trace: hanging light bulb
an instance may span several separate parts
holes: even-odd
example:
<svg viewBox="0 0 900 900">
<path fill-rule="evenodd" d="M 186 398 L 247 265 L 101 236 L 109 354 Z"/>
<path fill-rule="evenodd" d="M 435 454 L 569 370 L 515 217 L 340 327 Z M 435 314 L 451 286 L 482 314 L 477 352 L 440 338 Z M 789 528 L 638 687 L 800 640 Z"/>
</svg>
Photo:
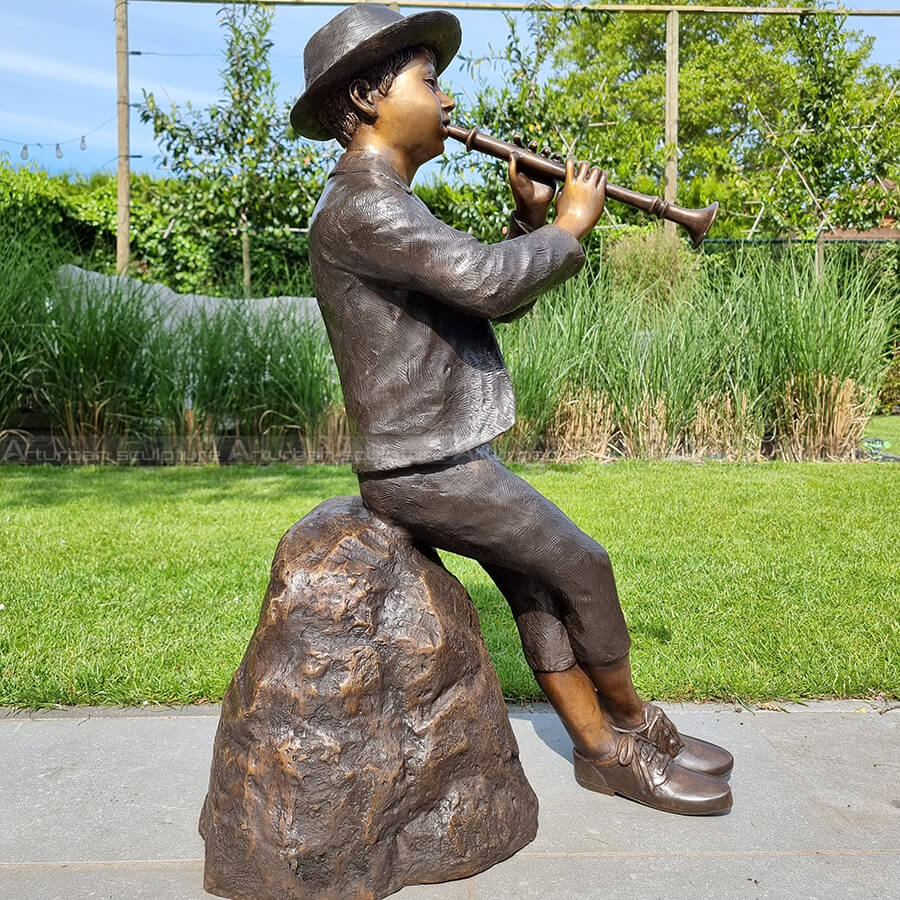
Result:
<svg viewBox="0 0 900 900">
<path fill-rule="evenodd" d="M 84 152 L 87 148 L 86 141 L 84 136 L 81 137 L 80 146 L 80 150 Z"/>
<path fill-rule="evenodd" d="M 20 154 L 21 159 L 26 160 L 29 158 L 28 148 L 28 144 L 24 144 Z"/>
<path fill-rule="evenodd" d="M 62 159 L 63 157 L 63 152 L 59 143 L 57 143 L 55 149 L 55 154 L 58 159 Z"/>
</svg>

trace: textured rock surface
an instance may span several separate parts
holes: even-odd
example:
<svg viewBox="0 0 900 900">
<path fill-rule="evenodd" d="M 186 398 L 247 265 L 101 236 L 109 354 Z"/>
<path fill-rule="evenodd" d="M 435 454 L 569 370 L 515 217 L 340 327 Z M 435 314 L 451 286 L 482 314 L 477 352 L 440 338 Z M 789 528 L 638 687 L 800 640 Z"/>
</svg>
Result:
<svg viewBox="0 0 900 900">
<path fill-rule="evenodd" d="M 468 595 L 431 549 L 414 544 L 408 534 L 371 515 L 357 496 L 325 501 L 286 533 L 277 550 L 259 623 L 225 697 L 216 738 L 209 787 L 199 826 L 206 844 L 205 888 L 212 893 L 242 900 L 297 898 L 380 898 L 409 885 L 466 877 L 504 859 L 533 839 L 537 826 L 537 800 L 523 773 L 498 682 L 482 640 L 477 615 Z"/>
</svg>

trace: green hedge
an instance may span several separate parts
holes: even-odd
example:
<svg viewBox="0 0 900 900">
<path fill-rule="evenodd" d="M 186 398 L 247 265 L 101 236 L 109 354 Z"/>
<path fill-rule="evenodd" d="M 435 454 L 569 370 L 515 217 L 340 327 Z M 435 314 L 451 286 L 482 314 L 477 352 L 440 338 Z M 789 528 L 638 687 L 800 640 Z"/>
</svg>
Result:
<svg viewBox="0 0 900 900">
<path fill-rule="evenodd" d="M 241 296 L 242 272 L 240 237 L 230 225 L 211 212 L 200 222 L 183 217 L 181 207 L 187 186 L 177 179 L 132 175 L 131 230 L 132 275 L 146 281 L 157 281 L 183 293 L 214 293 L 224 296 Z M 0 214 L 7 230 L 16 229 L 37 237 L 43 247 L 52 247 L 70 260 L 99 271 L 114 272 L 116 235 L 116 185 L 114 176 L 99 174 L 87 178 L 76 175 L 53 176 L 35 167 L 14 168 L 7 158 L 0 157 Z M 298 207 L 292 210 L 298 231 L 261 229 L 250 234 L 254 292 L 258 297 L 285 294 L 309 296 L 313 290 L 307 262 L 307 229 L 310 210 Z"/>
</svg>

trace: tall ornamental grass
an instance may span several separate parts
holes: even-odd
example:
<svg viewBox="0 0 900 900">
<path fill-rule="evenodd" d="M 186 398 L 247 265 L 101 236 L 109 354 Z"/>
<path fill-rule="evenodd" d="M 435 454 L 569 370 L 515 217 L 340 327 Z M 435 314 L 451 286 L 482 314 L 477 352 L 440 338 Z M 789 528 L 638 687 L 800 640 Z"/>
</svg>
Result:
<svg viewBox="0 0 900 900">
<path fill-rule="evenodd" d="M 22 415 L 31 401 L 33 379 L 40 364 L 38 348 L 47 319 L 45 299 L 52 287 L 55 267 L 48 260 L 40 234 L 16 221 L 8 221 L 0 230 L 0 436 L 21 423 Z"/>
<path fill-rule="evenodd" d="M 601 458 L 847 459 L 853 457 L 889 362 L 886 353 L 900 320 L 897 279 L 854 253 L 829 252 L 823 272 L 816 272 L 812 252 L 802 247 L 775 257 L 769 249 L 698 258 L 657 246 L 658 237 L 612 249 L 603 264 L 595 264 L 539 301 L 527 316 L 497 329 L 518 398 L 518 424 L 496 444 L 510 458 Z M 225 444 L 243 441 L 245 452 L 295 456 L 324 461 L 346 461 L 350 440 L 334 364 L 323 327 L 289 302 L 261 311 L 246 301 L 223 301 L 215 310 L 187 313 L 148 303 L 124 281 L 107 284 L 56 278 L 58 259 L 34 236 L 7 225 L 0 265 L 0 433 L 45 425 L 56 441 L 94 461 L 124 444 L 177 448 L 176 460 L 218 460 Z"/>
<path fill-rule="evenodd" d="M 62 439 L 66 446 L 88 455 L 100 455 L 116 441 L 153 435 L 159 423 L 159 403 L 177 354 L 171 336 L 163 326 L 165 311 L 144 305 L 138 295 L 120 287 L 102 287 L 81 281 L 55 284 L 46 299 L 46 319 L 36 335 L 37 366 L 32 381 L 38 407 L 46 414 L 55 435 Z"/>
<path fill-rule="evenodd" d="M 288 302 L 260 311 L 240 301 L 225 301 L 212 313 L 199 309 L 186 315 L 159 303 L 149 303 L 123 279 L 117 282 L 58 278 L 59 257 L 32 234 L 6 229 L 0 261 L 0 433 L 49 430 L 62 459 L 112 460 L 123 447 L 174 448 L 177 459 L 216 459 L 222 436 L 248 439 L 250 451 L 270 445 L 275 452 L 289 444 L 308 456 L 321 455 L 320 435 L 328 435 L 331 445 L 346 452 L 347 436 L 335 367 L 323 328 Z"/>
<path fill-rule="evenodd" d="M 245 442 L 247 449 L 276 453 L 290 438 L 310 460 L 349 452 L 336 369 L 322 324 L 305 317 L 297 307 L 285 301 L 262 312 L 239 300 L 223 301 L 213 314 L 202 309 L 184 319 L 173 329 L 172 338 L 178 349 L 178 360 L 173 369 L 165 399 L 166 420 L 172 436 L 186 439 L 188 444 L 214 454 L 217 438 L 225 433 Z M 331 437 L 323 448 L 322 435 Z"/>
<path fill-rule="evenodd" d="M 765 455 L 788 459 L 846 459 L 852 456 L 876 404 L 877 392 L 887 366 L 885 352 L 900 315 L 897 283 L 858 258 L 840 252 L 828 256 L 823 271 L 817 274 L 812 253 L 803 247 L 776 258 L 769 252 L 745 251 L 726 258 L 709 258 L 687 273 L 675 273 L 664 291 L 657 277 L 641 285 L 615 271 L 612 264 L 589 268 L 540 302 L 529 315 L 500 330 L 501 345 L 516 386 L 519 422 L 500 443 L 510 456 L 567 458 L 624 456 L 657 459 L 670 457 L 755 459 Z"/>
</svg>

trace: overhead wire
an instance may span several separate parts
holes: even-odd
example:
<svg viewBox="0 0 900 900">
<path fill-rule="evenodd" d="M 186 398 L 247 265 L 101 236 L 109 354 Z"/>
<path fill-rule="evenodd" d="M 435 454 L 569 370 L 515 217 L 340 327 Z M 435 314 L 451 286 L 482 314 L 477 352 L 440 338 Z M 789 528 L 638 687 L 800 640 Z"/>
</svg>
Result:
<svg viewBox="0 0 900 900">
<path fill-rule="evenodd" d="M 173 53 L 161 51 L 145 50 L 128 50 L 130 56 L 151 56 L 164 57 L 187 58 L 221 58 L 223 53 Z M 268 59 L 288 59 L 292 60 L 296 59 L 296 55 L 286 54 L 269 54 Z"/>
<path fill-rule="evenodd" d="M 42 150 L 54 148 L 57 158 L 63 158 L 62 147 L 78 141 L 83 152 L 87 149 L 86 138 L 116 119 L 118 115 L 113 115 L 95 127 L 81 134 L 71 138 L 57 141 L 26 141 L 4 137 L 0 137 L 1 142 L 21 147 L 20 157 L 24 160 L 29 159 L 29 148 L 33 147 Z M 161 51 L 147 50 L 129 50 L 129 56 L 146 56 L 196 58 L 218 58 L 222 54 L 216 53 L 169 53 Z M 286 59 L 294 57 L 283 55 L 278 57 Z M 136 107 L 140 105 L 133 103 L 129 106 Z"/>
<path fill-rule="evenodd" d="M 26 161 L 29 157 L 28 147 L 32 146 L 44 150 L 54 146 L 57 158 L 62 158 L 63 154 L 61 148 L 65 145 L 79 141 L 81 151 L 87 150 L 86 138 L 116 119 L 117 115 L 113 115 L 102 123 L 78 136 L 68 139 L 57 141 L 33 141 L 30 145 L 24 141 L 0 137 L 0 142 L 22 146 L 20 157 Z"/>
<path fill-rule="evenodd" d="M 37 148 L 41 150 L 54 149 L 57 158 L 63 158 L 62 148 L 67 145 L 79 141 L 82 152 L 87 149 L 86 138 L 116 119 L 118 115 L 113 115 L 102 123 L 80 135 L 67 139 L 56 141 L 26 141 L 15 139 L 0 137 L 1 142 L 21 147 L 20 156 L 24 161 L 30 158 L 29 148 Z M 148 50 L 129 50 L 129 56 L 151 56 L 180 58 L 219 58 L 221 53 L 170 53 L 162 51 Z M 293 59 L 291 55 L 277 55 L 276 58 Z M 136 107 L 140 105 L 133 103 L 129 106 Z M 135 159 L 135 154 L 130 156 Z"/>
</svg>

